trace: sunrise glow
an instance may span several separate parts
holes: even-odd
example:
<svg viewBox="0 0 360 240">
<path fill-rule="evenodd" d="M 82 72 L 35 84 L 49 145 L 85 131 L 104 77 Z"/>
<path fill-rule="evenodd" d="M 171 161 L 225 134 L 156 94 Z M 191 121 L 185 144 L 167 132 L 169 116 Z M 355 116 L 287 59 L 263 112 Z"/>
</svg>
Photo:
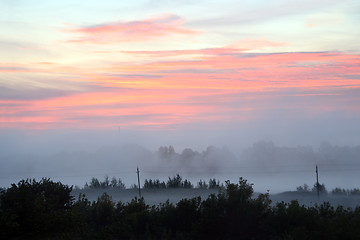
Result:
<svg viewBox="0 0 360 240">
<path fill-rule="evenodd" d="M 293 109 L 297 109 L 296 114 L 309 116 L 332 112 L 360 117 L 360 75 L 359 14 L 352 10 L 360 7 L 357 1 L 320 1 L 278 1 L 272 5 L 261 0 L 247 5 L 241 1 L 215 1 L 208 5 L 204 2 L 188 6 L 179 3 L 165 4 L 140 1 L 127 5 L 126 1 L 108 1 L 104 4 L 92 2 L 82 9 L 75 5 L 72 12 L 65 11 L 72 1 L 15 1 L 4 1 L 0 3 L 1 14 L 0 57 L 0 128 L 42 129 L 65 128 L 116 128 L 135 129 L 140 126 L 149 129 L 181 129 L 183 125 L 211 122 L 237 124 L 263 118 L 266 114 L 282 109 L 289 118 L 294 114 Z M 207 10 L 194 15 L 194 10 L 203 9 Z"/>
</svg>

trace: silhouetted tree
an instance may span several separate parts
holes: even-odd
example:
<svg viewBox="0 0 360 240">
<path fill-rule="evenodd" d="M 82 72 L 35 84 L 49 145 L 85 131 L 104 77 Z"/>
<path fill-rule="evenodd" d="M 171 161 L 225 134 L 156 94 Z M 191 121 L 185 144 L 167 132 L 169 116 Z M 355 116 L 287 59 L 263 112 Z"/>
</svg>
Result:
<svg viewBox="0 0 360 240">
<path fill-rule="evenodd" d="M 110 187 L 110 183 L 109 178 L 107 175 L 104 177 L 104 181 L 102 182 L 100 182 L 100 187 L 103 188 L 109 188 Z"/>
<path fill-rule="evenodd" d="M 181 188 L 182 186 L 182 177 L 178 174 L 172 178 L 169 177 L 168 182 L 167 180 L 166 186 L 169 188 Z"/>
<path fill-rule="evenodd" d="M 49 236 L 55 235 L 67 230 L 71 227 L 71 217 L 70 212 L 74 198 L 71 195 L 72 187 L 69 187 L 59 182 L 54 182 L 47 178 L 43 178 L 38 182 L 35 180 L 22 180 L 17 184 L 12 184 L 10 188 L 2 192 L 0 199 L 0 214 L 5 221 L 1 221 L 2 234 L 6 237 L 1 239 L 7 239 L 11 236 L 17 236 L 20 238 L 35 238 L 45 234 Z"/>
<path fill-rule="evenodd" d="M 90 185 L 89 183 L 89 188 L 92 189 L 98 189 L 102 186 L 101 185 L 98 179 L 93 177 L 91 180 Z"/>
<path fill-rule="evenodd" d="M 220 185 L 220 181 L 215 179 L 214 177 L 214 179 L 210 179 L 209 182 L 209 189 L 218 189 L 223 188 L 223 185 Z"/>
<path fill-rule="evenodd" d="M 182 184 L 182 187 L 185 188 L 193 188 L 193 186 L 191 182 L 189 180 L 185 179 Z"/>
<path fill-rule="evenodd" d="M 22 180 L 17 185 L 13 184 L 9 189 L 0 190 L 0 239 L 201 239 L 330 239 L 359 239 L 360 233 L 360 207 L 346 209 L 340 206 L 335 208 L 328 203 L 307 207 L 295 201 L 288 203 L 283 202 L 272 205 L 268 193 L 254 197 L 253 186 L 241 177 L 238 183 L 231 183 L 227 180 L 225 188 L 203 200 L 199 197 L 188 199 L 183 199 L 175 205 L 168 201 L 151 207 L 146 204 L 143 198 L 134 198 L 129 203 L 115 202 L 106 192 L 95 201 L 91 202 L 84 195 L 80 195 L 75 203 L 70 195 L 71 189 L 67 186 L 44 179 L 39 182 L 28 180 Z M 184 187 L 184 181 L 180 180 L 180 186 Z"/>
<path fill-rule="evenodd" d="M 110 184 L 110 185 L 112 188 L 116 188 L 117 186 L 117 179 L 114 177 L 112 177 Z"/>
<path fill-rule="evenodd" d="M 136 184 L 132 184 L 130 187 L 130 189 L 138 189 L 138 185 Z"/>
<path fill-rule="evenodd" d="M 304 186 L 299 186 L 295 189 L 299 192 L 310 192 L 310 189 L 308 185 L 306 184 L 302 185 Z"/>
<path fill-rule="evenodd" d="M 154 180 L 148 179 L 150 180 L 145 179 L 144 183 L 143 188 L 148 189 L 153 189 L 166 188 L 166 186 L 165 182 L 160 182 L 160 180 L 158 179 Z"/>
<path fill-rule="evenodd" d="M 89 185 L 87 182 L 84 187 L 84 189 L 90 188 L 91 189 L 101 189 L 99 188 L 105 189 L 112 188 L 125 189 L 126 187 L 125 185 L 119 177 L 118 181 L 115 177 L 112 177 L 111 181 L 110 181 L 108 176 L 104 176 L 104 181 L 100 181 L 96 178 L 92 178 Z"/>
<path fill-rule="evenodd" d="M 355 188 L 351 190 L 350 191 L 350 195 L 360 195 L 360 189 L 359 188 Z"/>
<path fill-rule="evenodd" d="M 111 224 L 114 219 L 114 208 L 115 204 L 112 200 L 111 196 L 109 196 L 105 191 L 98 199 L 97 201 L 92 204 L 91 208 L 92 214 L 92 218 L 95 222 L 96 227 L 101 227 Z"/>
<path fill-rule="evenodd" d="M 319 182 L 319 184 L 315 183 L 312 189 L 312 192 L 316 193 L 317 191 L 317 189 L 319 189 L 319 193 L 322 194 L 327 194 L 327 192 L 326 188 L 324 184 L 320 184 Z"/>
<path fill-rule="evenodd" d="M 166 187 L 169 188 L 193 188 L 193 187 L 192 183 L 188 180 L 186 179 L 183 181 L 181 176 L 178 174 L 172 178 L 169 177 L 168 182 L 167 180 Z"/>
<path fill-rule="evenodd" d="M 336 187 L 336 188 L 331 191 L 331 194 L 336 195 L 348 195 L 348 192 L 350 191 L 347 190 Z"/>
<path fill-rule="evenodd" d="M 158 150 L 158 156 L 162 159 L 171 159 L 172 156 L 175 155 L 175 150 L 173 146 L 168 146 L 170 147 L 165 146 L 161 146 Z"/>
<path fill-rule="evenodd" d="M 209 187 L 207 183 L 204 181 L 200 179 L 199 182 L 198 182 L 196 187 L 202 189 L 207 189 Z"/>
<path fill-rule="evenodd" d="M 116 188 L 123 189 L 127 188 L 126 187 L 125 185 L 119 177 L 118 182 Z"/>
</svg>

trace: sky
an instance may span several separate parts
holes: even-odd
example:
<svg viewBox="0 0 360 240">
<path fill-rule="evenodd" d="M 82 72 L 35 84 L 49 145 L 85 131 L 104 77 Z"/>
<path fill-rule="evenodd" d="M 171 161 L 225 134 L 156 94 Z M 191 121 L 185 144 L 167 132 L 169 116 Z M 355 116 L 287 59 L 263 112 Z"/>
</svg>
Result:
<svg viewBox="0 0 360 240">
<path fill-rule="evenodd" d="M 263 139 L 272 140 L 281 145 L 315 144 L 324 140 L 341 145 L 360 145 L 360 2 L 356 0 L 294 0 L 194 1 L 134 0 L 130 1 L 64 0 L 0 0 L 0 141 L 5 149 L 31 149 L 38 152 L 55 145 L 60 148 L 86 148 L 112 142 L 118 137 L 124 142 L 136 142 L 152 148 L 172 144 L 176 146 L 201 148 L 211 144 L 236 146 Z"/>
</svg>

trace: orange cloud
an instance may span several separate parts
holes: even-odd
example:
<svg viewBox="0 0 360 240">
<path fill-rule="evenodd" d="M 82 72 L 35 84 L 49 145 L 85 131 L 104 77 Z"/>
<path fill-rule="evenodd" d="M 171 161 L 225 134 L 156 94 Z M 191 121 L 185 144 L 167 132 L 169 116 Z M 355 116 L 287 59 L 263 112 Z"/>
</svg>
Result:
<svg viewBox="0 0 360 240">
<path fill-rule="evenodd" d="M 199 32 L 194 30 L 183 27 L 184 20 L 177 16 L 171 14 L 168 14 L 157 17 L 143 20 L 126 22 L 122 22 L 108 23 L 66 30 L 69 32 L 80 34 L 79 38 L 66 41 L 68 42 L 79 43 L 83 42 L 98 43 L 121 42 L 145 41 L 161 37 L 175 35 L 182 35 L 187 36 L 196 34 Z"/>
</svg>

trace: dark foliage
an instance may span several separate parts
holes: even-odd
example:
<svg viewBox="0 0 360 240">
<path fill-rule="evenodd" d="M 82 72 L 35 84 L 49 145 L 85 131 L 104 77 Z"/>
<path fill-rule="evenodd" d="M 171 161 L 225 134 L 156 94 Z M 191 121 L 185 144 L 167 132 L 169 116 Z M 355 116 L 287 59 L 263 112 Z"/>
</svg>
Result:
<svg viewBox="0 0 360 240">
<path fill-rule="evenodd" d="M 324 184 L 316 183 L 315 183 L 312 189 L 312 193 L 313 191 L 314 193 L 318 191 L 319 191 L 320 194 L 327 194 L 327 192 L 326 188 Z"/>
<path fill-rule="evenodd" d="M 220 181 L 215 179 L 214 177 L 214 179 L 210 179 L 209 181 L 208 188 L 211 189 L 217 189 L 224 188 L 223 184 L 220 184 Z"/>
<path fill-rule="evenodd" d="M 187 179 L 183 180 L 181 176 L 178 173 L 177 175 L 171 178 L 169 177 L 168 181 L 165 183 L 164 181 L 160 181 L 159 179 L 154 180 L 150 179 L 145 179 L 143 187 L 145 189 L 154 189 L 175 188 L 194 188 L 193 184 L 188 180 Z M 220 189 L 224 188 L 224 184 L 220 184 L 220 181 L 215 179 L 210 179 L 208 184 L 203 180 L 199 180 L 199 181 L 196 186 L 196 188 L 203 189 Z"/>
<path fill-rule="evenodd" d="M 94 189 L 107 189 L 114 188 L 121 189 L 125 189 L 126 187 L 125 185 L 120 178 L 118 180 L 114 177 L 110 180 L 108 176 L 104 176 L 104 181 L 99 181 L 98 179 L 93 177 L 88 185 L 88 183 L 85 184 L 84 189 L 89 189 L 87 188 Z"/>
<path fill-rule="evenodd" d="M 306 184 L 305 184 L 302 186 L 298 186 L 296 189 L 297 192 L 311 192 L 316 193 L 317 191 L 317 187 L 319 187 L 319 193 L 322 194 L 327 194 L 327 192 L 326 188 L 324 184 L 321 184 L 317 185 L 317 183 L 314 183 L 314 185 L 312 189 L 310 190 L 309 186 Z M 332 189 L 330 193 L 333 195 L 342 195 L 353 196 L 360 195 L 360 189 L 358 188 L 350 189 L 346 189 L 338 187 Z"/>
<path fill-rule="evenodd" d="M 334 208 L 328 202 L 312 207 L 301 206 L 296 200 L 289 203 L 282 202 L 272 206 L 268 194 L 261 194 L 254 198 L 253 193 L 253 188 L 245 179 L 241 178 L 237 184 L 228 182 L 218 195 L 213 194 L 203 201 L 200 197 L 180 200 L 176 205 L 167 202 L 154 206 L 147 205 L 143 198 L 136 198 L 127 203 L 114 202 L 111 197 L 105 193 L 94 202 L 90 202 L 81 194 L 76 202 L 70 196 L 71 188 L 44 178 L 39 182 L 27 180 L 19 183 L 6 190 L 2 190 L 0 197 L 0 239 L 7 239 L 208 239 L 359 239 L 360 233 L 360 206 L 354 209 Z"/>
<path fill-rule="evenodd" d="M 200 181 L 198 182 L 196 187 L 202 189 L 208 189 L 209 185 L 204 181 L 200 179 Z"/>
<path fill-rule="evenodd" d="M 331 194 L 336 195 L 346 195 L 351 196 L 351 195 L 355 196 L 356 195 L 360 195 L 360 189 L 356 188 L 352 189 L 348 189 L 340 188 L 337 187 L 331 191 Z"/>
<path fill-rule="evenodd" d="M 11 236 L 17 236 L 25 238 L 39 237 L 43 235 L 47 236 L 55 234 L 60 235 L 71 227 L 71 209 L 73 205 L 73 198 L 70 194 L 72 188 L 62 184 L 60 182 L 56 183 L 48 179 L 44 178 L 40 181 L 32 180 L 23 180 L 16 184 L 12 184 L 10 188 L 2 191 L 0 198 L 0 226 L 2 239 L 5 239 Z"/>
<path fill-rule="evenodd" d="M 166 187 L 169 188 L 193 188 L 193 187 L 192 183 L 188 180 L 187 179 L 183 180 L 182 181 L 182 177 L 178 174 L 172 178 L 169 177 L 168 182 L 167 180 Z"/>
<path fill-rule="evenodd" d="M 300 186 L 295 189 L 299 192 L 310 192 L 310 189 L 308 185 L 306 184 L 302 185 L 304 186 Z"/>
<path fill-rule="evenodd" d="M 349 191 L 347 190 L 336 187 L 336 188 L 331 191 L 331 194 L 336 195 L 348 195 L 349 193 Z"/>
<path fill-rule="evenodd" d="M 145 179 L 143 187 L 145 189 L 162 189 L 166 188 L 166 184 L 163 180 L 161 183 L 159 179 L 154 180 L 150 179 L 150 180 Z"/>
</svg>

